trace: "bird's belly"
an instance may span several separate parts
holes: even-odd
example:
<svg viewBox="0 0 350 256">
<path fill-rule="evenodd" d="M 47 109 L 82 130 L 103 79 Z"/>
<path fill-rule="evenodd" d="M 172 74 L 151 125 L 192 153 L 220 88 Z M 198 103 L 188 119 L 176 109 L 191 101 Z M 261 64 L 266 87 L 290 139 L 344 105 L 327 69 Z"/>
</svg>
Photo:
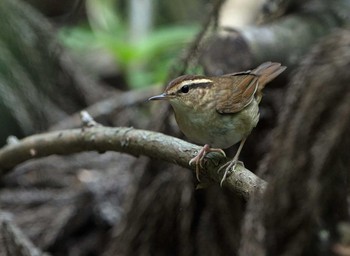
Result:
<svg viewBox="0 0 350 256">
<path fill-rule="evenodd" d="M 250 134 L 251 130 L 255 127 L 259 118 L 258 105 L 254 100 L 250 105 L 240 112 L 233 114 L 219 114 L 214 108 L 212 113 L 205 114 L 194 111 L 188 111 L 186 115 L 176 116 L 176 119 L 181 131 L 192 141 L 199 144 L 208 144 L 212 147 L 227 148 L 237 143 Z"/>
</svg>

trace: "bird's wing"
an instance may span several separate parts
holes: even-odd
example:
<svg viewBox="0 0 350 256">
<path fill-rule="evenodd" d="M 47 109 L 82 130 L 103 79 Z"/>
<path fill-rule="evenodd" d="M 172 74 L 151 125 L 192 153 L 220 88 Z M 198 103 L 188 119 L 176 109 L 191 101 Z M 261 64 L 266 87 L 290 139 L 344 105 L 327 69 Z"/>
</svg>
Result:
<svg viewBox="0 0 350 256">
<path fill-rule="evenodd" d="M 265 85 L 276 77 L 287 68 L 279 63 L 269 62 L 265 62 L 252 71 L 247 71 L 235 73 L 223 76 L 223 77 L 219 79 L 230 79 L 218 84 L 231 84 L 231 86 L 223 86 L 216 91 L 216 108 L 219 113 L 235 113 L 240 111 L 252 102 L 255 96 L 258 103 L 262 97 L 261 92 Z"/>
<path fill-rule="evenodd" d="M 239 112 L 252 102 L 253 99 L 258 87 L 258 76 L 250 72 L 252 71 L 244 71 L 246 72 L 233 73 L 222 77 L 222 84 L 226 84 L 228 83 L 232 86 L 225 86 L 219 87 L 216 93 L 216 110 L 222 114 Z"/>
</svg>

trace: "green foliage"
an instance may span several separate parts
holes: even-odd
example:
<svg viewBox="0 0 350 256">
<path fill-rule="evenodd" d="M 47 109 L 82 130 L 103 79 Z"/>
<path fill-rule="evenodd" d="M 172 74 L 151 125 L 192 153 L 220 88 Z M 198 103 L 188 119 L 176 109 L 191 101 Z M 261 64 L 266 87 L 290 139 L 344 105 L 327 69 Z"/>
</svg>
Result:
<svg viewBox="0 0 350 256">
<path fill-rule="evenodd" d="M 128 38 L 128 34 L 127 25 L 121 21 L 115 11 L 110 5 L 112 1 L 107 1 L 107 4 L 99 7 L 93 6 L 93 14 L 88 12 L 90 26 L 82 26 L 63 29 L 60 35 L 66 46 L 78 51 L 91 51 L 91 49 L 101 48 L 105 49 L 112 54 L 119 66 L 125 74 L 130 86 L 135 87 L 140 87 L 159 82 L 163 82 L 166 77 L 167 71 L 173 60 L 193 37 L 197 31 L 197 27 L 193 26 L 178 26 L 159 28 L 149 34 L 150 35 L 138 42 L 131 42 Z M 100 1 L 90 1 L 96 3 Z"/>
</svg>

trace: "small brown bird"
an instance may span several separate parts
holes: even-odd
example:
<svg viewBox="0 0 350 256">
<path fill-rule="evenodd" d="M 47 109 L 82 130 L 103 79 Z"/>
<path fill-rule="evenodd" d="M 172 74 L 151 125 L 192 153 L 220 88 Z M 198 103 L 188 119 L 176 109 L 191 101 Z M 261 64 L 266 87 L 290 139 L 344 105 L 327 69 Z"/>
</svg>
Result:
<svg viewBox="0 0 350 256">
<path fill-rule="evenodd" d="M 174 109 L 176 120 L 182 132 L 192 141 L 204 145 L 196 157 L 190 160 L 189 164 L 196 163 L 196 176 L 199 181 L 199 173 L 202 162 L 206 154 L 210 152 L 219 152 L 225 155 L 223 150 L 241 141 L 233 160 L 220 167 L 219 171 L 226 167 L 224 175 L 221 181 L 221 186 L 226 177 L 228 172 L 234 169 L 238 161 L 239 156 L 247 137 L 258 123 L 259 117 L 259 106 L 262 96 L 262 90 L 266 84 L 283 72 L 287 68 L 278 63 L 267 62 L 252 70 L 229 74 L 221 76 L 213 77 L 194 75 L 185 75 L 177 78 L 170 82 L 162 94 L 152 97 L 148 100 L 168 100 Z"/>
</svg>

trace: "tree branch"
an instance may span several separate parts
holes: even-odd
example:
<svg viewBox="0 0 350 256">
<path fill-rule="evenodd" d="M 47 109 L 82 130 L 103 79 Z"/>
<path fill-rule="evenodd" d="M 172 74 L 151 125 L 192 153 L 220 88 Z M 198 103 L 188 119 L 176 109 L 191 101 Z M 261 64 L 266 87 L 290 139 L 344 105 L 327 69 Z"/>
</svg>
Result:
<svg viewBox="0 0 350 256">
<path fill-rule="evenodd" d="M 11 214 L 6 212 L 0 211 L 0 234 L 2 238 L 2 242 L 5 248 L 6 255 L 29 256 L 49 256 L 49 254 L 43 252 L 33 244 L 23 232 L 16 224 L 13 220 Z"/>
<path fill-rule="evenodd" d="M 84 109 L 95 119 L 104 116 L 108 116 L 120 109 L 124 108 L 144 102 L 148 98 L 157 94 L 162 90 L 161 86 L 157 85 L 155 86 L 147 87 L 143 89 L 133 90 L 113 95 L 112 96 L 97 102 Z M 79 110 L 78 112 L 58 122 L 49 128 L 50 131 L 67 129 L 76 128 L 81 126 L 81 122 L 80 113 L 83 110 Z"/>
<path fill-rule="evenodd" d="M 51 132 L 27 137 L 17 143 L 11 144 L 0 149 L 0 177 L 4 175 L 11 169 L 23 162 L 32 159 L 48 156 L 53 154 L 64 155 L 86 151 L 96 151 L 100 152 L 115 151 L 126 153 L 136 156 L 141 155 L 145 155 L 155 159 L 165 160 L 193 170 L 196 168 L 188 165 L 189 160 L 197 154 L 201 147 L 176 138 L 155 132 L 122 127 L 114 128 L 103 127 L 99 126 L 85 129 L 75 129 Z M 247 199 L 255 192 L 262 192 L 266 186 L 266 182 L 248 170 L 242 165 L 238 165 L 235 171 L 224 181 L 223 186 L 239 194 Z M 218 174 L 217 171 L 220 166 L 229 160 L 219 154 L 211 153 L 206 157 L 202 174 L 202 179 L 209 183 L 219 183 L 222 177 L 222 173 Z"/>
</svg>

